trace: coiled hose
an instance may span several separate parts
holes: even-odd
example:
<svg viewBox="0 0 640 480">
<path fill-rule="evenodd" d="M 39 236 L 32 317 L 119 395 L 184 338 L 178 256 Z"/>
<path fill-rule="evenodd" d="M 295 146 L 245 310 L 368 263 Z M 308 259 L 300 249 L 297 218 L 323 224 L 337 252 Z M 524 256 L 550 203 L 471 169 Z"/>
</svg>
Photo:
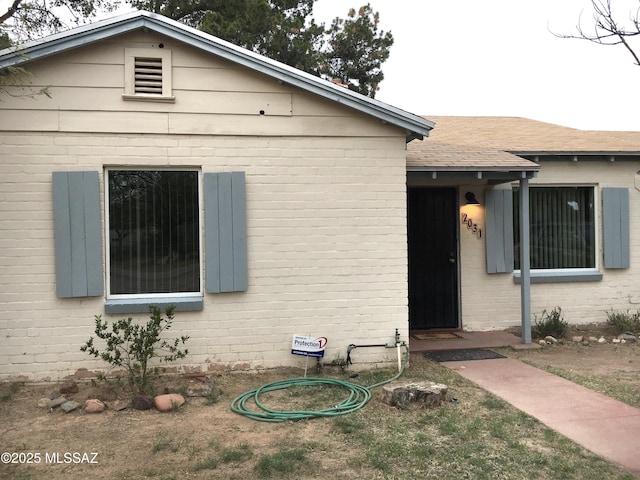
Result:
<svg viewBox="0 0 640 480">
<path fill-rule="evenodd" d="M 325 378 L 296 378 L 271 382 L 249 391 L 235 398 L 231 404 L 231 411 L 258 421 L 275 422 L 294 421 L 319 417 L 331 417 L 351 413 L 365 406 L 371 398 L 371 390 L 391 382 L 400 377 L 408 364 L 409 356 L 409 346 L 404 344 L 406 351 L 401 370 L 391 378 L 368 387 L 361 386 L 347 381 Z M 260 400 L 260 394 L 295 387 L 317 386 L 318 385 L 330 385 L 342 387 L 348 391 L 349 395 L 339 404 L 334 407 L 321 410 L 277 410 L 266 407 Z M 251 410 L 246 406 L 246 402 L 252 399 L 261 411 Z"/>
</svg>

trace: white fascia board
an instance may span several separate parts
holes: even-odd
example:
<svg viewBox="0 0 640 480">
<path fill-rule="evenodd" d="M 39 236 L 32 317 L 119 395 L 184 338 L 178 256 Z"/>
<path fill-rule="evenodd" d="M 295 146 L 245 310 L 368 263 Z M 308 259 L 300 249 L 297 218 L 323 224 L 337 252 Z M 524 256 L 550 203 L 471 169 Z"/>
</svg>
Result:
<svg viewBox="0 0 640 480">
<path fill-rule="evenodd" d="M 349 90 L 325 80 L 263 56 L 165 17 L 145 11 L 136 11 L 49 36 L 37 41 L 24 44 L 17 49 L 11 48 L 0 51 L 0 69 L 18 65 L 53 55 L 68 50 L 88 45 L 110 37 L 142 28 L 146 28 L 276 79 L 283 82 L 364 113 L 379 118 L 382 122 L 400 127 L 406 130 L 407 141 L 426 136 L 436 124 L 419 116 Z"/>
</svg>

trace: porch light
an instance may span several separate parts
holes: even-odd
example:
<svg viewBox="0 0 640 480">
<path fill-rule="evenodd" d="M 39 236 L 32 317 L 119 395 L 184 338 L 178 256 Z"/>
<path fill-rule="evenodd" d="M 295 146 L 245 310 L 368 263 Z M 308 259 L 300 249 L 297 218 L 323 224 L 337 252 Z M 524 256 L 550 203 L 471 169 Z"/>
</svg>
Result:
<svg viewBox="0 0 640 480">
<path fill-rule="evenodd" d="M 465 193 L 465 197 L 466 201 L 465 205 L 480 205 L 480 203 L 476 198 L 474 193 L 469 191 Z"/>
</svg>

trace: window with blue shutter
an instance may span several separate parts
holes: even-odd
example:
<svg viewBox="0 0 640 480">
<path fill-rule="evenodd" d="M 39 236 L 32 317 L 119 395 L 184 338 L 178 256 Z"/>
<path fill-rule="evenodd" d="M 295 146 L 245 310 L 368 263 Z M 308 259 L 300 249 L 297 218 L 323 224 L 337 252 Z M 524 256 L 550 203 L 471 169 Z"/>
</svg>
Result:
<svg viewBox="0 0 640 480">
<path fill-rule="evenodd" d="M 226 172 L 222 173 L 204 173 L 205 226 L 206 274 L 205 280 L 207 293 L 216 293 L 246 291 L 248 286 L 247 236 L 246 217 L 246 199 L 245 176 L 244 172 Z"/>
<path fill-rule="evenodd" d="M 500 190 L 486 190 L 485 195 L 486 212 L 485 225 L 486 253 L 487 257 L 487 273 L 505 273 L 512 272 L 514 268 L 513 210 L 513 195 L 512 190 L 498 189 Z"/>
<path fill-rule="evenodd" d="M 245 176 L 243 172 L 205 173 L 204 178 L 206 281 L 201 281 L 200 232 L 199 176 L 198 171 L 110 169 L 105 172 L 107 248 L 106 253 L 108 272 L 105 308 L 106 313 L 147 313 L 150 304 L 162 306 L 175 303 L 178 311 L 202 309 L 203 283 L 207 293 L 247 291 L 248 277 Z M 103 252 L 98 172 L 55 172 L 53 176 L 53 193 L 56 259 L 56 289 L 59 297 L 101 296 L 105 294 L 102 256 Z"/>
<path fill-rule="evenodd" d="M 53 189 L 54 224 L 56 271 L 56 293 L 59 298 L 98 296 L 104 295 L 104 281 L 103 276 L 101 220 L 99 194 L 99 174 L 95 172 L 54 172 L 52 177 Z"/>
<path fill-rule="evenodd" d="M 629 268 L 630 264 L 629 239 L 629 196 L 628 189 L 624 188 L 602 188 L 603 219 L 604 259 L 604 268 L 615 269 L 620 269 Z"/>
<path fill-rule="evenodd" d="M 537 186 L 529 188 L 530 244 L 530 264 L 532 270 L 573 269 L 596 269 L 596 251 L 595 246 L 596 230 L 594 196 L 594 187 L 586 186 Z M 520 269 L 519 246 L 520 229 L 519 224 L 519 190 L 514 188 L 514 215 L 515 263 L 516 269 Z"/>
</svg>

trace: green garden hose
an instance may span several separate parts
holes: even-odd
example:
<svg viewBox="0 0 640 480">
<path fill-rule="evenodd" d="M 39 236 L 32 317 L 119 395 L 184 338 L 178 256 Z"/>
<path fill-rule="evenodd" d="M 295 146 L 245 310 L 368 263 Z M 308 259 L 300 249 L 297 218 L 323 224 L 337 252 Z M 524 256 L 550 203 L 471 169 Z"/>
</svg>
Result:
<svg viewBox="0 0 640 480">
<path fill-rule="evenodd" d="M 371 390 L 391 382 L 400 377 L 408 364 L 409 356 L 409 347 L 404 344 L 406 351 L 404 361 L 400 370 L 394 377 L 368 387 L 361 386 L 347 381 L 325 378 L 297 378 L 272 382 L 247 392 L 235 398 L 231 404 L 231 411 L 258 421 L 275 422 L 294 421 L 319 417 L 331 417 L 351 413 L 365 406 L 371 398 Z M 317 386 L 319 385 L 330 385 L 342 387 L 347 390 L 348 396 L 339 404 L 334 407 L 321 410 L 314 410 L 282 411 L 269 408 L 260 402 L 260 394 L 295 387 Z M 261 411 L 257 411 L 247 408 L 246 402 L 252 399 Z"/>
</svg>

